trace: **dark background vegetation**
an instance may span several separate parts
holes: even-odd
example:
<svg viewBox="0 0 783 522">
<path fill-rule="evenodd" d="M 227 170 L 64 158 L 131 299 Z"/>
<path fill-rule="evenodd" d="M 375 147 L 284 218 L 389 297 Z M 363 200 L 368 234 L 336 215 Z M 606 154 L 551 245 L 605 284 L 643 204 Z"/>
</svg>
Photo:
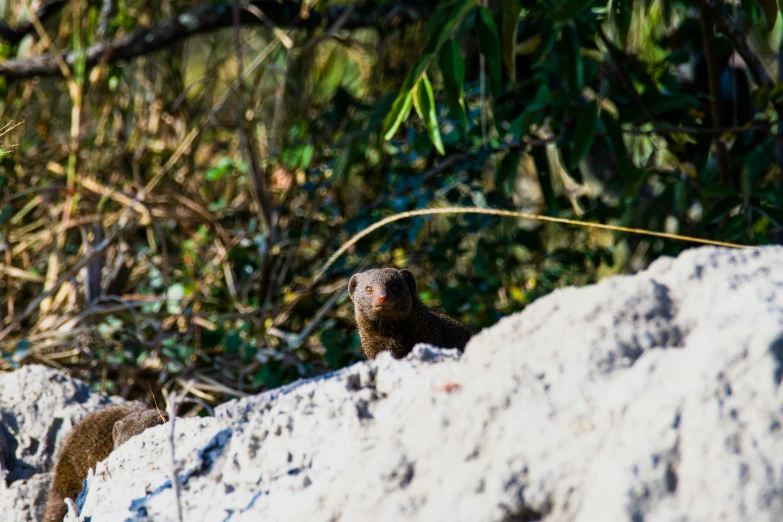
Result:
<svg viewBox="0 0 783 522">
<path fill-rule="evenodd" d="M 557 288 L 639 270 L 660 255 L 675 255 L 691 244 L 675 241 L 490 216 L 440 216 L 399 221 L 359 242 L 318 281 L 313 278 L 328 257 L 354 233 L 392 213 L 431 206 L 489 206 L 753 245 L 780 243 L 783 209 L 779 123 L 783 99 L 777 64 L 782 22 L 776 0 L 675 0 L 324 1 L 300 3 L 181 0 L 0 0 L 0 121 L 3 125 L 0 191 L 0 368 L 38 362 L 65 369 L 109 392 L 149 400 L 151 389 L 178 389 L 211 404 L 351 364 L 362 357 L 345 288 L 348 276 L 364 268 L 390 265 L 410 268 L 418 278 L 421 300 L 480 330 Z"/>
</svg>

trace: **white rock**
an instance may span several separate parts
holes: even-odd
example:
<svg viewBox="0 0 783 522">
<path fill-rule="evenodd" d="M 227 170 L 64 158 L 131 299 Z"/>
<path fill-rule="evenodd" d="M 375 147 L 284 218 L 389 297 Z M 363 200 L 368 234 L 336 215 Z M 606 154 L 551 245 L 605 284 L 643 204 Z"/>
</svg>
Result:
<svg viewBox="0 0 783 522">
<path fill-rule="evenodd" d="M 475 336 L 460 359 L 454 351 L 419 346 L 405 361 L 395 361 L 389 356 L 218 407 L 215 419 L 178 420 L 175 441 L 185 521 L 472 521 L 527 520 L 564 521 L 783 521 L 783 247 L 739 251 L 710 248 L 689 250 L 676 259 L 660 259 L 642 274 L 611 278 L 591 287 L 561 289 Z M 168 425 L 146 431 L 111 455 L 90 480 L 80 520 L 96 522 L 119 520 L 176 521 L 168 448 Z"/>
<path fill-rule="evenodd" d="M 86 383 L 72 378 L 61 372 L 39 365 L 30 365 L 13 372 L 0 373 L 0 465 L 0 512 L 4 521 L 19 522 L 30 522 L 43 519 L 43 506 L 51 477 L 47 472 L 52 468 L 55 453 L 74 424 L 90 413 L 108 405 L 125 403 L 121 399 L 108 397 L 93 392 Z"/>
</svg>

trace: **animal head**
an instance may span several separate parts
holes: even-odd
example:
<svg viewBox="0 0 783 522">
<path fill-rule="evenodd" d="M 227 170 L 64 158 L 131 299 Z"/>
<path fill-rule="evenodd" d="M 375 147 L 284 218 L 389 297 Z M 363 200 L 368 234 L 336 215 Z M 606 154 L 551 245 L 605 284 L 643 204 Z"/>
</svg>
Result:
<svg viewBox="0 0 783 522">
<path fill-rule="evenodd" d="M 411 310 L 416 296 L 416 282 L 412 273 L 408 270 L 401 270 L 393 268 L 381 268 L 367 271 L 353 275 L 349 281 L 348 290 L 357 312 L 363 316 L 371 319 L 398 320 L 407 317 Z"/>
</svg>

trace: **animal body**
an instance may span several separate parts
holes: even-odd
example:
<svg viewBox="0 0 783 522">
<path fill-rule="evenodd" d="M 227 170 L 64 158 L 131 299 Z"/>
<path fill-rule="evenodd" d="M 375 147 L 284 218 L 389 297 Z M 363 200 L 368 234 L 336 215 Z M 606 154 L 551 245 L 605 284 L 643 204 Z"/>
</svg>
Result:
<svg viewBox="0 0 783 522">
<path fill-rule="evenodd" d="M 88 470 L 109 456 L 112 450 L 118 447 L 133 436 L 142 432 L 147 428 L 164 422 L 157 411 L 137 404 L 110 406 L 89 414 L 76 425 L 66 439 L 58 455 L 46 505 L 44 522 L 61 522 L 67 511 L 65 498 L 75 499 L 81 491 L 83 482 L 87 476 Z"/>
<path fill-rule="evenodd" d="M 355 316 L 363 350 L 369 359 L 373 359 L 382 351 L 390 351 L 395 358 L 401 358 L 407 355 L 416 343 L 427 343 L 441 347 L 463 349 L 473 334 L 466 326 L 451 317 L 429 310 L 416 296 L 416 279 L 410 271 L 391 268 L 379 268 L 352 275 L 348 289 L 355 308 Z"/>
</svg>

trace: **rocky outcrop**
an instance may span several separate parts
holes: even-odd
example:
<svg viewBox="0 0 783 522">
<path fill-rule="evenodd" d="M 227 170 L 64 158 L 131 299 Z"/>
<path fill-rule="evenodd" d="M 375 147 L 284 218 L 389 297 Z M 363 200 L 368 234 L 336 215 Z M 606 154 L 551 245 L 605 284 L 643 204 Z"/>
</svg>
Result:
<svg viewBox="0 0 783 522">
<path fill-rule="evenodd" d="M 116 450 L 89 480 L 79 520 L 96 522 L 134 520 L 175 521 L 178 505 L 185 520 L 344 521 L 669 521 L 741 520 L 778 521 L 783 509 L 783 249 L 730 250 L 703 248 L 688 250 L 676 259 L 660 259 L 638 275 L 610 278 L 592 286 L 559 290 L 475 336 L 463 355 L 419 345 L 408 358 L 397 361 L 386 354 L 331 374 L 221 406 L 213 419 L 178 419 L 172 437 L 170 425 L 154 427 Z M 170 446 L 173 441 L 180 492 L 178 501 L 173 486 Z"/>
<path fill-rule="evenodd" d="M 69 377 L 61 372 L 38 365 L 24 366 L 15 372 L 0 373 L 0 484 L 0 511 L 3 520 L 15 522 L 30 522 L 42 519 L 45 500 L 55 453 L 74 424 L 91 412 L 108 405 L 125 403 L 120 399 L 107 397 L 93 392 L 86 383 Z"/>
</svg>

